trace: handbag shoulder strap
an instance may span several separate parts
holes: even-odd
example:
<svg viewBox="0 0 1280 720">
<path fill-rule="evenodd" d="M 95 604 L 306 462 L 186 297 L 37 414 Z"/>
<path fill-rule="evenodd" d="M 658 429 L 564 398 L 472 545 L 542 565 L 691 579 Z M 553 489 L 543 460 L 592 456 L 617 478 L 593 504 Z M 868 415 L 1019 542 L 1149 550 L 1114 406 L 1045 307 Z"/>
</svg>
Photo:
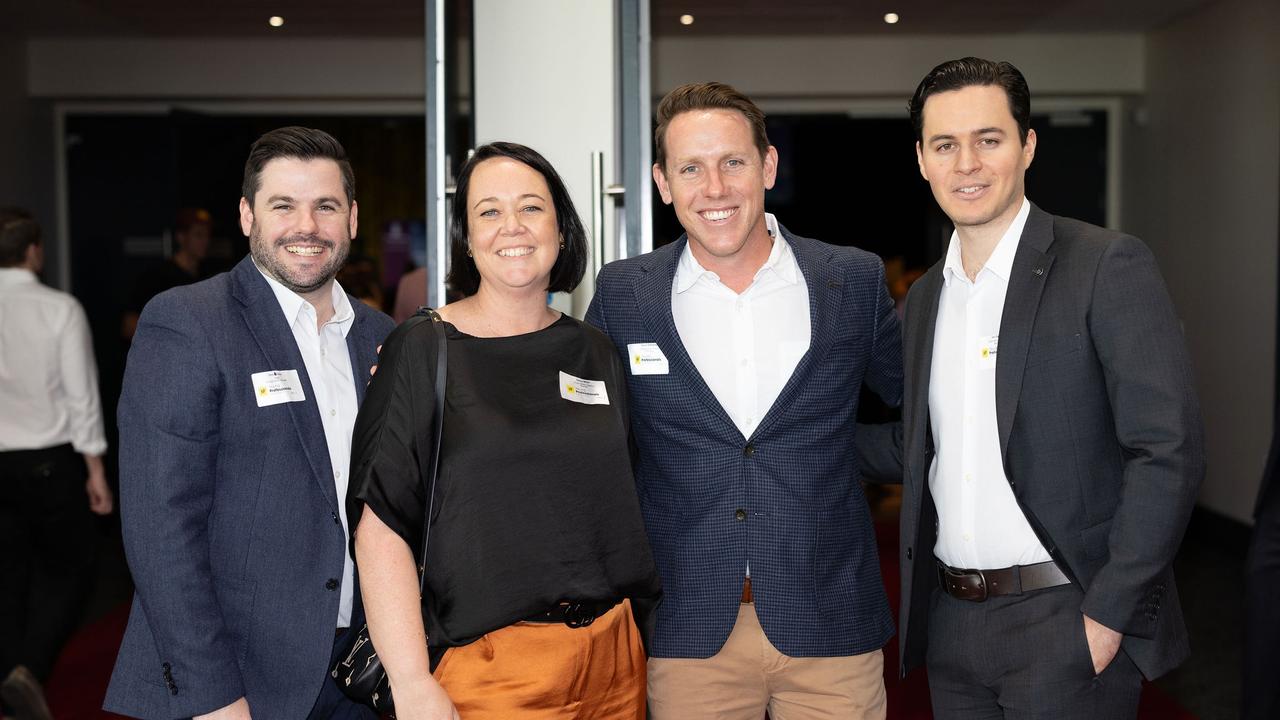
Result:
<svg viewBox="0 0 1280 720">
<path fill-rule="evenodd" d="M 426 510 L 422 541 L 421 562 L 419 566 L 419 585 L 420 597 L 425 595 L 425 570 L 434 503 L 436 484 L 439 469 L 443 426 L 447 371 L 447 341 L 443 318 L 432 308 L 422 307 L 415 314 L 425 315 L 431 319 L 436 338 L 437 354 L 435 369 L 435 401 L 432 426 L 434 435 L 430 469 L 427 485 Z"/>
</svg>

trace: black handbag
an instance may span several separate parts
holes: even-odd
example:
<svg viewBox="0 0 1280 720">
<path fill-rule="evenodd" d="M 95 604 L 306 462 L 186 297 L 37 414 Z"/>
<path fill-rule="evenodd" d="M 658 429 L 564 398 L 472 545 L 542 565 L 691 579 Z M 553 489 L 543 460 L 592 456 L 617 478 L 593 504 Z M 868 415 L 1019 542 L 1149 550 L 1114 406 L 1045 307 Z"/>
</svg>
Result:
<svg viewBox="0 0 1280 720">
<path fill-rule="evenodd" d="M 381 713 L 394 713 L 394 708 L 388 677 L 372 644 L 366 623 L 354 636 L 351 648 L 332 670 L 331 676 L 348 698 L 368 706 Z M 441 444 L 447 363 L 446 336 L 442 319 L 434 309 L 423 307 L 414 314 L 430 317 L 437 339 L 437 355 L 435 379 L 435 403 L 433 419 L 434 445 L 427 488 L 426 511 L 420 557 L 422 561 L 418 568 L 420 597 L 425 594 L 425 566 Z"/>
</svg>

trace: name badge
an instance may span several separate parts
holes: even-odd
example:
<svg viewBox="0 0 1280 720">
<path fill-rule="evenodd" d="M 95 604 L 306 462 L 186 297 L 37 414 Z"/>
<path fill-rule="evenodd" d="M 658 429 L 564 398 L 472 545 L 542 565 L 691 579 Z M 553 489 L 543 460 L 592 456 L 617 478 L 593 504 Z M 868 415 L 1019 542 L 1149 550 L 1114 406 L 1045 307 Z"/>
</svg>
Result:
<svg viewBox="0 0 1280 720">
<path fill-rule="evenodd" d="M 982 369 L 993 369 L 996 367 L 998 343 L 998 334 L 979 338 L 977 349 L 977 355 L 978 367 Z"/>
<path fill-rule="evenodd" d="M 561 397 L 566 400 L 589 405 L 609 405 L 609 401 L 606 387 L 603 381 L 585 379 L 576 377 L 561 371 L 559 375 L 559 388 Z"/>
<path fill-rule="evenodd" d="M 627 345 L 630 370 L 632 375 L 652 375 L 669 374 L 669 363 L 657 343 L 633 343 Z"/>
<path fill-rule="evenodd" d="M 283 371 L 269 371 L 251 374 L 251 378 L 255 397 L 258 407 L 265 407 L 287 402 L 300 402 L 306 399 L 297 370 L 285 370 Z"/>
</svg>

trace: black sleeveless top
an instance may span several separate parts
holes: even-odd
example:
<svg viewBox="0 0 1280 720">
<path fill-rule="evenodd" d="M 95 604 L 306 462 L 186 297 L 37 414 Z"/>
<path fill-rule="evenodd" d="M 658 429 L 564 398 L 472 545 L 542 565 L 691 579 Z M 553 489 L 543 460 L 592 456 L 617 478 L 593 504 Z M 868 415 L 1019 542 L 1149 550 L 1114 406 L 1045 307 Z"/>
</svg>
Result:
<svg viewBox="0 0 1280 720">
<path fill-rule="evenodd" d="M 567 600 L 598 601 L 630 598 L 642 625 L 661 592 L 643 525 L 630 464 L 625 370 L 612 343 L 597 330 L 565 315 L 545 329 L 515 337 L 485 338 L 466 335 L 447 323 L 447 384 L 441 457 L 426 568 L 427 590 L 423 598 L 424 622 L 432 649 L 461 645 Z M 347 506 L 349 527 L 355 530 L 365 504 L 410 546 L 419 564 L 435 396 L 436 335 L 429 320 L 414 317 L 389 335 L 355 425 Z M 587 404 L 568 399 L 591 396 L 603 386 L 609 404 Z M 589 382 L 568 390 L 561 373 Z"/>
</svg>

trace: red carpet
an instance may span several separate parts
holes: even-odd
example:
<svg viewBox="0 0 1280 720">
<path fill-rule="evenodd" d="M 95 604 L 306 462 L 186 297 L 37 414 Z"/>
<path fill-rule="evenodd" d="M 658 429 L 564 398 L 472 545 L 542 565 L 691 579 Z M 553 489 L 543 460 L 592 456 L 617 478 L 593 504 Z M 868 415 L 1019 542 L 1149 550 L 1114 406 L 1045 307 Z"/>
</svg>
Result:
<svg viewBox="0 0 1280 720">
<path fill-rule="evenodd" d="M 123 635 L 128 615 L 128 605 L 122 605 L 103 618 L 81 630 L 64 649 L 46 689 L 53 716 L 59 720 L 85 720 L 120 717 L 100 710 L 119 643 Z M 896 670 L 898 663 L 896 637 L 885 649 L 885 678 L 889 707 L 888 720 L 927 720 L 932 717 L 926 678 L 922 669 L 914 671 L 905 681 L 897 681 Z M 896 614 L 899 596 L 899 568 L 897 563 L 898 529 L 896 523 L 880 523 L 877 527 L 882 573 L 890 603 Z M 1195 716 L 1185 710 L 1155 686 L 1148 684 L 1144 689 L 1139 711 L 1139 720 L 1196 720 Z"/>
</svg>

